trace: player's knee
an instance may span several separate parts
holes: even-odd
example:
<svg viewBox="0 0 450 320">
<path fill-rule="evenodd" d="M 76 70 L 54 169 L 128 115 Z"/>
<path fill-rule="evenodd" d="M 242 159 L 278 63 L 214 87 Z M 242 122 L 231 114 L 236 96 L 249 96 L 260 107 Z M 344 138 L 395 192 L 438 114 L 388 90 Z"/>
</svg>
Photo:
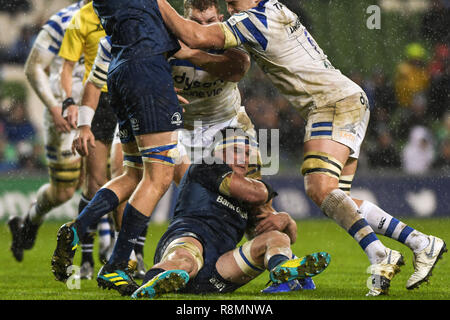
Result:
<svg viewBox="0 0 450 320">
<path fill-rule="evenodd" d="M 277 244 L 289 246 L 290 244 L 290 239 L 288 235 L 284 233 L 277 230 L 271 230 L 273 231 L 268 231 L 267 234 L 268 240 L 269 238 L 271 242 L 276 242 Z"/>
<path fill-rule="evenodd" d="M 305 191 L 308 197 L 315 203 L 320 207 L 323 201 L 330 193 L 332 191 L 337 188 L 335 187 L 337 186 L 323 183 L 319 183 L 315 182 L 307 181 L 309 179 L 305 179 Z"/>
<path fill-rule="evenodd" d="M 75 193 L 76 187 L 66 187 L 51 185 L 51 189 L 50 190 L 52 199 L 55 205 L 59 205 L 64 203 L 71 199 Z"/>
</svg>

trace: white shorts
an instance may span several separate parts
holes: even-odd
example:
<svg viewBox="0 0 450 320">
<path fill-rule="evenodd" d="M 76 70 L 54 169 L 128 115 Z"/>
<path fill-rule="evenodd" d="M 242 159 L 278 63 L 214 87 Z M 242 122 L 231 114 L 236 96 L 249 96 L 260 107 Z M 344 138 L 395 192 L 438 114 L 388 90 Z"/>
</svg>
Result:
<svg viewBox="0 0 450 320">
<path fill-rule="evenodd" d="M 75 156 L 72 152 L 72 143 L 76 135 L 76 130 L 74 129 L 67 133 L 61 133 L 57 131 L 53 123 L 52 118 L 49 111 L 45 108 L 44 115 L 44 143 L 46 151 L 46 157 L 49 163 L 53 163 L 64 164 L 73 162 L 80 159 L 80 155 L 76 152 Z"/>
<path fill-rule="evenodd" d="M 209 157 L 211 150 L 208 149 L 213 145 L 215 135 L 221 130 L 228 127 L 241 129 L 248 134 L 256 139 L 256 133 L 244 107 L 241 107 L 237 115 L 223 122 L 212 125 L 198 126 L 192 130 L 180 129 L 178 135 L 178 149 L 181 157 L 187 155 L 192 163 L 197 163 L 201 162 L 203 157 Z"/>
<path fill-rule="evenodd" d="M 361 145 L 364 139 L 370 116 L 369 105 L 365 93 L 361 92 L 350 96 L 331 105 L 314 109 L 307 115 L 307 123 L 305 129 L 305 142 L 314 139 L 329 139 L 343 144 L 350 148 L 350 157 L 358 159 Z"/>
</svg>

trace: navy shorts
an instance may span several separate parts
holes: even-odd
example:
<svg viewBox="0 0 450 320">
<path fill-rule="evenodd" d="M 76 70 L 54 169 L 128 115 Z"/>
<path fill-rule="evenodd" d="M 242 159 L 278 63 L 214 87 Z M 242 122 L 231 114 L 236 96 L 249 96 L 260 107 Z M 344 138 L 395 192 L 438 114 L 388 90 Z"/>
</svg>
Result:
<svg viewBox="0 0 450 320">
<path fill-rule="evenodd" d="M 133 140 L 135 136 L 160 132 L 169 132 L 183 127 L 182 113 L 182 109 L 178 101 L 174 88 L 170 67 L 163 54 L 144 58 L 130 60 L 121 64 L 108 74 L 107 84 L 111 99 L 111 104 L 118 118 L 120 139 L 123 144 Z"/>
<path fill-rule="evenodd" d="M 190 279 L 185 288 L 181 289 L 179 292 L 195 294 L 222 293 L 227 293 L 232 292 L 242 286 L 242 284 L 236 284 L 224 279 L 218 272 L 216 268 L 216 263 L 220 256 L 229 251 L 235 249 L 236 245 L 235 243 L 217 235 L 209 225 L 197 219 L 189 218 L 181 218 L 170 224 L 167 231 L 163 235 L 158 244 L 155 252 L 154 263 L 158 263 L 162 257 L 168 245 L 176 239 L 183 237 L 191 237 L 195 238 L 201 242 L 203 247 L 203 251 L 204 265 L 195 277 Z"/>
<path fill-rule="evenodd" d="M 110 104 L 109 94 L 103 91 L 100 96 L 97 108 L 91 124 L 91 130 L 96 140 L 99 140 L 105 143 L 109 143 L 113 142 L 114 134 L 117 122 L 117 118 L 115 113 Z"/>
</svg>

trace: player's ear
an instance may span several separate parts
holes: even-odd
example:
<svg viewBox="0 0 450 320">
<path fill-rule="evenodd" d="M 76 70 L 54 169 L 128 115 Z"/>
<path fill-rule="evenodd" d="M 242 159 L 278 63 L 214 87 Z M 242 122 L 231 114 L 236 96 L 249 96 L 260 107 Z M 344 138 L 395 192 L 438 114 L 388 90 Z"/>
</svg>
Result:
<svg viewBox="0 0 450 320">
<path fill-rule="evenodd" d="M 221 14 L 218 16 L 219 21 L 222 22 L 223 22 L 224 16 L 225 15 Z"/>
</svg>

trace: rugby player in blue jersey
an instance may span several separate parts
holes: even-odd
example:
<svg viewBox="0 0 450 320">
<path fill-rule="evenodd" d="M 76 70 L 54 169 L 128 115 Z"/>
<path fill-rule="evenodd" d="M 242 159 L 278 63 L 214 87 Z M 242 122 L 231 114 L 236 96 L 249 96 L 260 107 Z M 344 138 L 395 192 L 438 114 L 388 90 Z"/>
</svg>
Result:
<svg viewBox="0 0 450 320">
<path fill-rule="evenodd" d="M 133 293 L 132 298 L 148 297 L 153 298 L 163 293 L 178 291 L 194 294 L 219 293 L 233 292 L 259 275 L 266 270 L 270 270 L 270 278 L 275 284 L 317 275 L 327 267 L 331 257 L 325 252 L 313 253 L 302 258 L 292 259 L 290 245 L 296 241 L 297 233 L 297 224 L 287 213 L 275 213 L 269 203 L 276 194 L 267 182 L 246 177 L 248 170 L 249 156 L 252 151 L 252 139 L 239 129 L 225 128 L 216 135 L 211 157 L 198 164 L 192 164 L 179 185 L 179 193 L 174 215 L 167 230 L 158 243 L 154 260 L 155 264 L 146 274 L 142 286 Z M 255 235 L 252 239 L 237 247 L 246 232 Z"/>
<path fill-rule="evenodd" d="M 58 232 L 57 246 L 52 259 L 52 270 L 57 280 L 66 281 L 68 277 L 67 269 L 72 263 L 75 249 L 79 242 L 78 233 L 84 234 L 88 226 L 86 220 L 99 219 L 106 210 L 112 211 L 123 201 L 128 201 L 124 210 L 121 229 L 109 262 L 100 270 L 99 274 L 118 274 L 122 277 L 121 286 L 107 280 L 98 281 L 100 286 L 117 289 L 121 294 L 130 294 L 138 287 L 127 270 L 128 259 L 137 239 L 146 225 L 156 205 L 168 188 L 173 179 L 177 142 L 177 135 L 172 133 L 183 125 L 182 110 L 177 99 L 167 58 L 180 48 L 176 38 L 169 33 L 162 20 L 156 1 L 144 0 L 95 0 L 93 5 L 107 34 L 111 36 L 111 51 L 112 59 L 108 74 L 107 84 L 112 106 L 118 118 L 121 142 L 124 153 L 131 155 L 130 159 L 143 162 L 143 170 L 127 167 L 122 175 L 110 181 L 98 191 L 83 212 L 93 219 L 78 219 L 74 222 L 63 225 Z"/>
</svg>

